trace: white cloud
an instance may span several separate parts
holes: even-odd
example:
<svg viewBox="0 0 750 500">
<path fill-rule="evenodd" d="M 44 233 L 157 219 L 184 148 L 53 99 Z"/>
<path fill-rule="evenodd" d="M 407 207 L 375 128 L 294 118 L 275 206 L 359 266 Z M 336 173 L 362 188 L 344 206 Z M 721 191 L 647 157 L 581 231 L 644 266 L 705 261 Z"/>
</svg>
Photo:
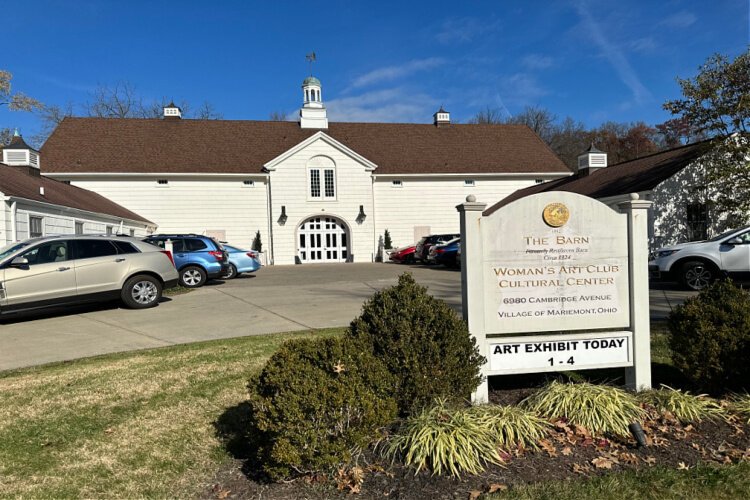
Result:
<svg viewBox="0 0 750 500">
<path fill-rule="evenodd" d="M 442 44 L 467 43 L 474 39 L 498 28 L 500 24 L 497 20 L 489 22 L 481 19 L 468 17 L 466 18 L 448 19 L 442 23 L 435 38 Z"/>
<path fill-rule="evenodd" d="M 408 76 L 417 72 L 433 69 L 445 63 L 444 59 L 436 57 L 414 60 L 401 65 L 397 65 L 378 68 L 356 78 L 350 88 L 357 88 L 371 85 L 382 82 L 391 81 Z"/>
<path fill-rule="evenodd" d="M 428 123 L 439 105 L 437 101 L 426 94 L 410 91 L 404 88 L 392 88 L 377 91 L 369 92 L 356 96 L 349 96 L 331 100 L 326 103 L 329 120 L 336 122 L 415 122 Z"/>
<path fill-rule="evenodd" d="M 545 69 L 550 67 L 554 65 L 554 61 L 551 57 L 538 54 L 530 54 L 522 58 L 521 64 L 527 68 L 532 70 L 536 70 Z"/>
<path fill-rule="evenodd" d="M 589 33 L 593 41 L 599 48 L 604 56 L 612 66 L 620 79 L 630 90 L 636 103 L 641 104 L 653 98 L 650 92 L 641 82 L 638 76 L 620 48 L 610 42 L 609 37 L 605 36 L 600 26 L 591 15 L 589 10 L 584 1 L 580 0 L 576 5 L 576 7 L 584 25 L 585 31 Z"/>
<path fill-rule="evenodd" d="M 697 17 L 693 13 L 686 11 L 680 11 L 665 18 L 660 24 L 671 28 L 682 29 L 689 27 L 697 21 Z"/>
</svg>

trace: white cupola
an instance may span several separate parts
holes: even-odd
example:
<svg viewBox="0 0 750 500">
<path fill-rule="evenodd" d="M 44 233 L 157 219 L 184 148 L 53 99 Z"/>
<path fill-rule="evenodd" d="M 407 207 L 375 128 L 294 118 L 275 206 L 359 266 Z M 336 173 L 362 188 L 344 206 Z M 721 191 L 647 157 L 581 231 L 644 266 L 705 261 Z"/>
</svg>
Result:
<svg viewBox="0 0 750 500">
<path fill-rule="evenodd" d="M 175 102 L 171 102 L 163 108 L 163 117 L 166 119 L 181 119 L 181 109 L 173 103 Z"/>
<path fill-rule="evenodd" d="M 21 167 L 27 167 L 29 172 L 38 175 L 40 168 L 40 163 L 39 152 L 24 142 L 22 137 L 16 129 L 12 138 L 9 144 L 2 148 L 2 162 L 8 166 Z"/>
<path fill-rule="evenodd" d="M 592 142 L 588 149 L 578 156 L 577 173 L 581 175 L 589 175 L 597 170 L 607 167 L 607 154 L 604 152 L 597 149 Z"/>
<path fill-rule="evenodd" d="M 303 105 L 300 111 L 300 127 L 304 129 L 328 129 L 327 113 L 322 101 L 321 92 L 322 87 L 320 81 L 313 76 L 309 76 L 304 80 L 302 85 L 303 95 Z"/>
<path fill-rule="evenodd" d="M 435 127 L 440 127 L 450 125 L 450 113 L 444 110 L 442 105 L 439 110 L 433 115 L 434 123 Z"/>
</svg>

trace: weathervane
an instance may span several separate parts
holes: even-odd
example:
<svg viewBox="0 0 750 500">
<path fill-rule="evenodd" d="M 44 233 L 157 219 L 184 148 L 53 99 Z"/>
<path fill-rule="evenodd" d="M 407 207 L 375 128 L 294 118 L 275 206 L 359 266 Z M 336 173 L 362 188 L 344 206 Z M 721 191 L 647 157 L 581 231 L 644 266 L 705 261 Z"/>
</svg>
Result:
<svg viewBox="0 0 750 500">
<path fill-rule="evenodd" d="M 316 56 L 315 52 L 311 52 L 305 56 L 306 60 L 309 62 L 310 68 L 310 74 L 312 77 L 312 63 L 316 61 Z"/>
</svg>

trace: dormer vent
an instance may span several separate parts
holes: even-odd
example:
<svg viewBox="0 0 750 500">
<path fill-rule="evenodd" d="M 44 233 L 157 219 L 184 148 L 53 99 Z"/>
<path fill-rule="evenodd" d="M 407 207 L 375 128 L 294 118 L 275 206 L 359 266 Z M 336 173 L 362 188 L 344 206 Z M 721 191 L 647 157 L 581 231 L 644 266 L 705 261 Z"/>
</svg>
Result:
<svg viewBox="0 0 750 500">
<path fill-rule="evenodd" d="M 181 109 L 172 102 L 171 101 L 168 105 L 163 108 L 163 117 L 166 119 L 180 119 L 182 115 L 181 114 Z"/>
<path fill-rule="evenodd" d="M 9 166 L 18 167 L 26 167 L 30 174 L 38 175 L 40 164 L 40 159 L 39 152 L 26 144 L 21 135 L 16 130 L 9 144 L 2 148 L 2 162 Z"/>
<path fill-rule="evenodd" d="M 577 172 L 580 175 L 589 175 L 597 170 L 607 167 L 607 154 L 604 152 L 597 149 L 592 142 L 589 148 L 578 157 Z"/>
<path fill-rule="evenodd" d="M 434 125 L 438 127 L 450 125 L 450 113 L 444 110 L 442 105 L 439 110 L 433 115 Z"/>
</svg>

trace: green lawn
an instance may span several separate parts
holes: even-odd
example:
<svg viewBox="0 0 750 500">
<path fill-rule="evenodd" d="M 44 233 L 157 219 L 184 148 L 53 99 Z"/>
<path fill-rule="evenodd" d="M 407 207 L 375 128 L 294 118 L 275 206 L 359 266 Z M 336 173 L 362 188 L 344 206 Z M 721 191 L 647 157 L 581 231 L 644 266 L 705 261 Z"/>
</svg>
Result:
<svg viewBox="0 0 750 500">
<path fill-rule="evenodd" d="M 0 497 L 192 497 L 202 490 L 228 455 L 216 433 L 216 420 L 246 399 L 246 381 L 284 341 L 293 338 L 342 334 L 343 329 L 257 336 L 111 355 L 0 373 Z M 700 496 L 708 498 L 732 498 L 739 491 L 750 492 L 748 464 L 738 466 L 682 472 L 672 471 L 619 474 L 589 481 L 534 486 L 514 491 L 519 498 L 667 498 Z M 664 326 L 654 325 L 653 356 L 661 367 L 670 368 Z"/>
<path fill-rule="evenodd" d="M 214 423 L 223 412 L 246 399 L 246 381 L 285 340 L 313 335 L 320 336 L 340 333 L 343 329 L 257 336 L 97 357 L 66 363 L 0 373 L 0 497 L 189 497 L 201 490 L 227 455 L 216 435 Z"/>
</svg>

